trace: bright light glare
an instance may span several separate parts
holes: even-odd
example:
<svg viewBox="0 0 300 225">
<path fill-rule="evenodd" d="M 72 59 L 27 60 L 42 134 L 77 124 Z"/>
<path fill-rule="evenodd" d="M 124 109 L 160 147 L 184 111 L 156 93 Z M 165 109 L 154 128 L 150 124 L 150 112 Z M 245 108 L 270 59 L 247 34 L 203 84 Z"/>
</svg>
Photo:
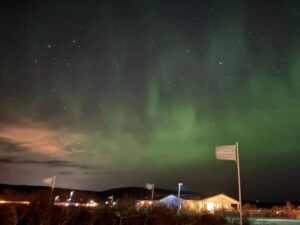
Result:
<svg viewBox="0 0 300 225">
<path fill-rule="evenodd" d="M 0 204 L 23 204 L 28 205 L 31 203 L 28 201 L 12 201 L 0 200 Z"/>
<path fill-rule="evenodd" d="M 212 202 L 208 202 L 206 207 L 208 211 L 213 211 L 214 209 L 214 203 Z"/>
</svg>

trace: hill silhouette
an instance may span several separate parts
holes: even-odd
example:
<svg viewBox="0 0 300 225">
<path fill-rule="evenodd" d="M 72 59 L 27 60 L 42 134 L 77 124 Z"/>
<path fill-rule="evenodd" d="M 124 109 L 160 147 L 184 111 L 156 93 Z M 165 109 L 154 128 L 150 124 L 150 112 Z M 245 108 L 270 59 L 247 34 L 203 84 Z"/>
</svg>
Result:
<svg viewBox="0 0 300 225">
<path fill-rule="evenodd" d="M 76 191 L 73 198 L 74 200 L 87 199 L 93 199 L 99 201 L 107 200 L 109 196 L 114 196 L 114 199 L 127 198 L 135 200 L 142 199 L 150 199 L 151 193 L 148 189 L 140 187 L 124 187 L 120 188 L 115 188 L 103 191 L 97 191 L 81 190 L 65 188 L 55 188 L 54 191 L 53 196 L 61 196 L 63 200 L 69 196 L 70 191 Z M 4 198 L 8 197 L 16 199 L 17 198 L 23 200 L 30 196 L 34 195 L 36 193 L 44 193 L 45 196 L 51 191 L 50 187 L 44 186 L 17 185 L 0 184 L 0 197 Z M 159 199 L 171 194 L 177 195 L 177 190 L 173 190 L 157 188 L 156 187 L 155 192 L 154 199 Z M 181 196 L 187 198 L 200 198 L 205 195 L 199 193 L 187 191 L 181 191 Z"/>
</svg>

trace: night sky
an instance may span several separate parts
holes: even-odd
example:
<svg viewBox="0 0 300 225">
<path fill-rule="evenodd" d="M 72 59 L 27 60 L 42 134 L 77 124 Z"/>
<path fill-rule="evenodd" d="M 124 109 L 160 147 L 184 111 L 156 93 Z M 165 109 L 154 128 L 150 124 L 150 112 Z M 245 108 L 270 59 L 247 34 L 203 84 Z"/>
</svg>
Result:
<svg viewBox="0 0 300 225">
<path fill-rule="evenodd" d="M 253 200 L 300 200 L 299 164 L 300 152 L 300 1 L 279 0 L 267 1 L 202 1 L 198 0 L 134 1 L 24 1 L 1 1 L 0 9 L 0 183 L 42 185 L 43 178 L 57 174 L 57 186 L 101 191 L 110 188 L 129 186 L 144 186 L 146 182 L 154 182 L 157 187 L 176 189 L 178 181 L 184 183 L 183 189 L 205 193 L 223 192 L 237 198 L 236 166 L 234 162 L 215 160 L 215 146 L 239 142 L 243 198 Z"/>
</svg>

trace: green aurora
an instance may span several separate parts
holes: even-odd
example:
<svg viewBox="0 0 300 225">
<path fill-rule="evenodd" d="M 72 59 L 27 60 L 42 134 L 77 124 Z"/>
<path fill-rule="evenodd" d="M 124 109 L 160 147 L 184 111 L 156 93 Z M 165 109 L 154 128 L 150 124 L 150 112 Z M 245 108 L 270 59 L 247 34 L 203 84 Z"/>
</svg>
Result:
<svg viewBox="0 0 300 225">
<path fill-rule="evenodd" d="M 29 6 L 31 14 L 24 11 L 15 19 L 21 28 L 30 27 L 23 40 L 16 38 L 10 46 L 5 38 L 0 42 L 6 53 L 1 52 L 0 101 L 2 106 L 0 121 L 0 133 L 12 126 L 43 127 L 59 133 L 62 138 L 71 134 L 79 134 L 80 140 L 58 141 L 62 143 L 63 157 L 41 153 L 22 153 L 22 157 L 38 160 L 63 160 L 80 166 L 52 168 L 42 169 L 49 175 L 52 170 L 61 174 L 60 186 L 67 186 L 66 179 L 70 179 L 71 185 L 80 188 L 104 189 L 110 186 L 140 185 L 152 181 L 163 187 L 176 188 L 176 182 L 182 181 L 190 189 L 202 192 L 222 191 L 236 195 L 234 163 L 216 161 L 214 154 L 215 146 L 239 142 L 244 190 L 247 199 L 265 198 L 270 199 L 298 198 L 295 192 L 289 192 L 285 183 L 294 181 L 298 176 L 300 95 L 300 53 L 299 4 L 295 1 L 254 2 L 226 4 L 223 0 L 195 6 L 178 2 L 173 7 L 153 3 L 142 7 L 138 2 L 118 6 L 126 9 L 120 13 L 118 7 L 112 3 L 95 5 L 81 2 L 72 3 L 71 9 L 66 15 L 60 11 L 55 19 L 50 14 L 59 8 L 68 8 L 65 3 L 57 3 L 45 8 L 40 4 Z M 2 144 L 1 157 L 18 157 L 18 150 L 7 153 L 7 143 L 12 144 L 10 148 L 21 149 L 20 141 L 1 133 L 0 140 Z M 42 172 L 36 175 L 33 182 L 38 183 L 43 176 Z M 4 163 L 7 169 L 13 170 L 16 163 Z M 1 182 L 19 182 L 2 176 Z M 15 37 L 12 28 L 7 28 L 10 36 Z M 300 186 L 296 183 L 291 189 L 298 190 Z M 29 25 L 21 23 L 25 16 Z M 81 8 L 86 9 L 89 13 L 82 12 Z M 265 190 L 260 190 L 260 186 L 265 186 Z M 101 184 L 105 180 L 107 187 Z"/>
</svg>

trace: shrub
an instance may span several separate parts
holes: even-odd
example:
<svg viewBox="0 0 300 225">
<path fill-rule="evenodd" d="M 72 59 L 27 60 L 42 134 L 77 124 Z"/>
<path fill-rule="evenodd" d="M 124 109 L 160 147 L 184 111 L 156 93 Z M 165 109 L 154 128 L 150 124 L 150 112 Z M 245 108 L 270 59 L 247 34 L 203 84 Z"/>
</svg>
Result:
<svg viewBox="0 0 300 225">
<path fill-rule="evenodd" d="M 196 214 L 189 211 L 182 210 L 178 210 L 178 208 L 170 208 L 163 206 L 155 206 L 142 211 L 131 207 L 127 208 L 123 207 L 116 208 L 104 207 L 91 208 L 71 207 L 64 207 L 54 206 L 50 208 L 48 204 L 42 204 L 37 202 L 27 207 L 18 205 L 4 205 L 0 207 L 0 225 L 122 225 L 200 225 L 223 225 L 227 224 L 226 220 L 221 215 L 201 214 Z"/>
</svg>

